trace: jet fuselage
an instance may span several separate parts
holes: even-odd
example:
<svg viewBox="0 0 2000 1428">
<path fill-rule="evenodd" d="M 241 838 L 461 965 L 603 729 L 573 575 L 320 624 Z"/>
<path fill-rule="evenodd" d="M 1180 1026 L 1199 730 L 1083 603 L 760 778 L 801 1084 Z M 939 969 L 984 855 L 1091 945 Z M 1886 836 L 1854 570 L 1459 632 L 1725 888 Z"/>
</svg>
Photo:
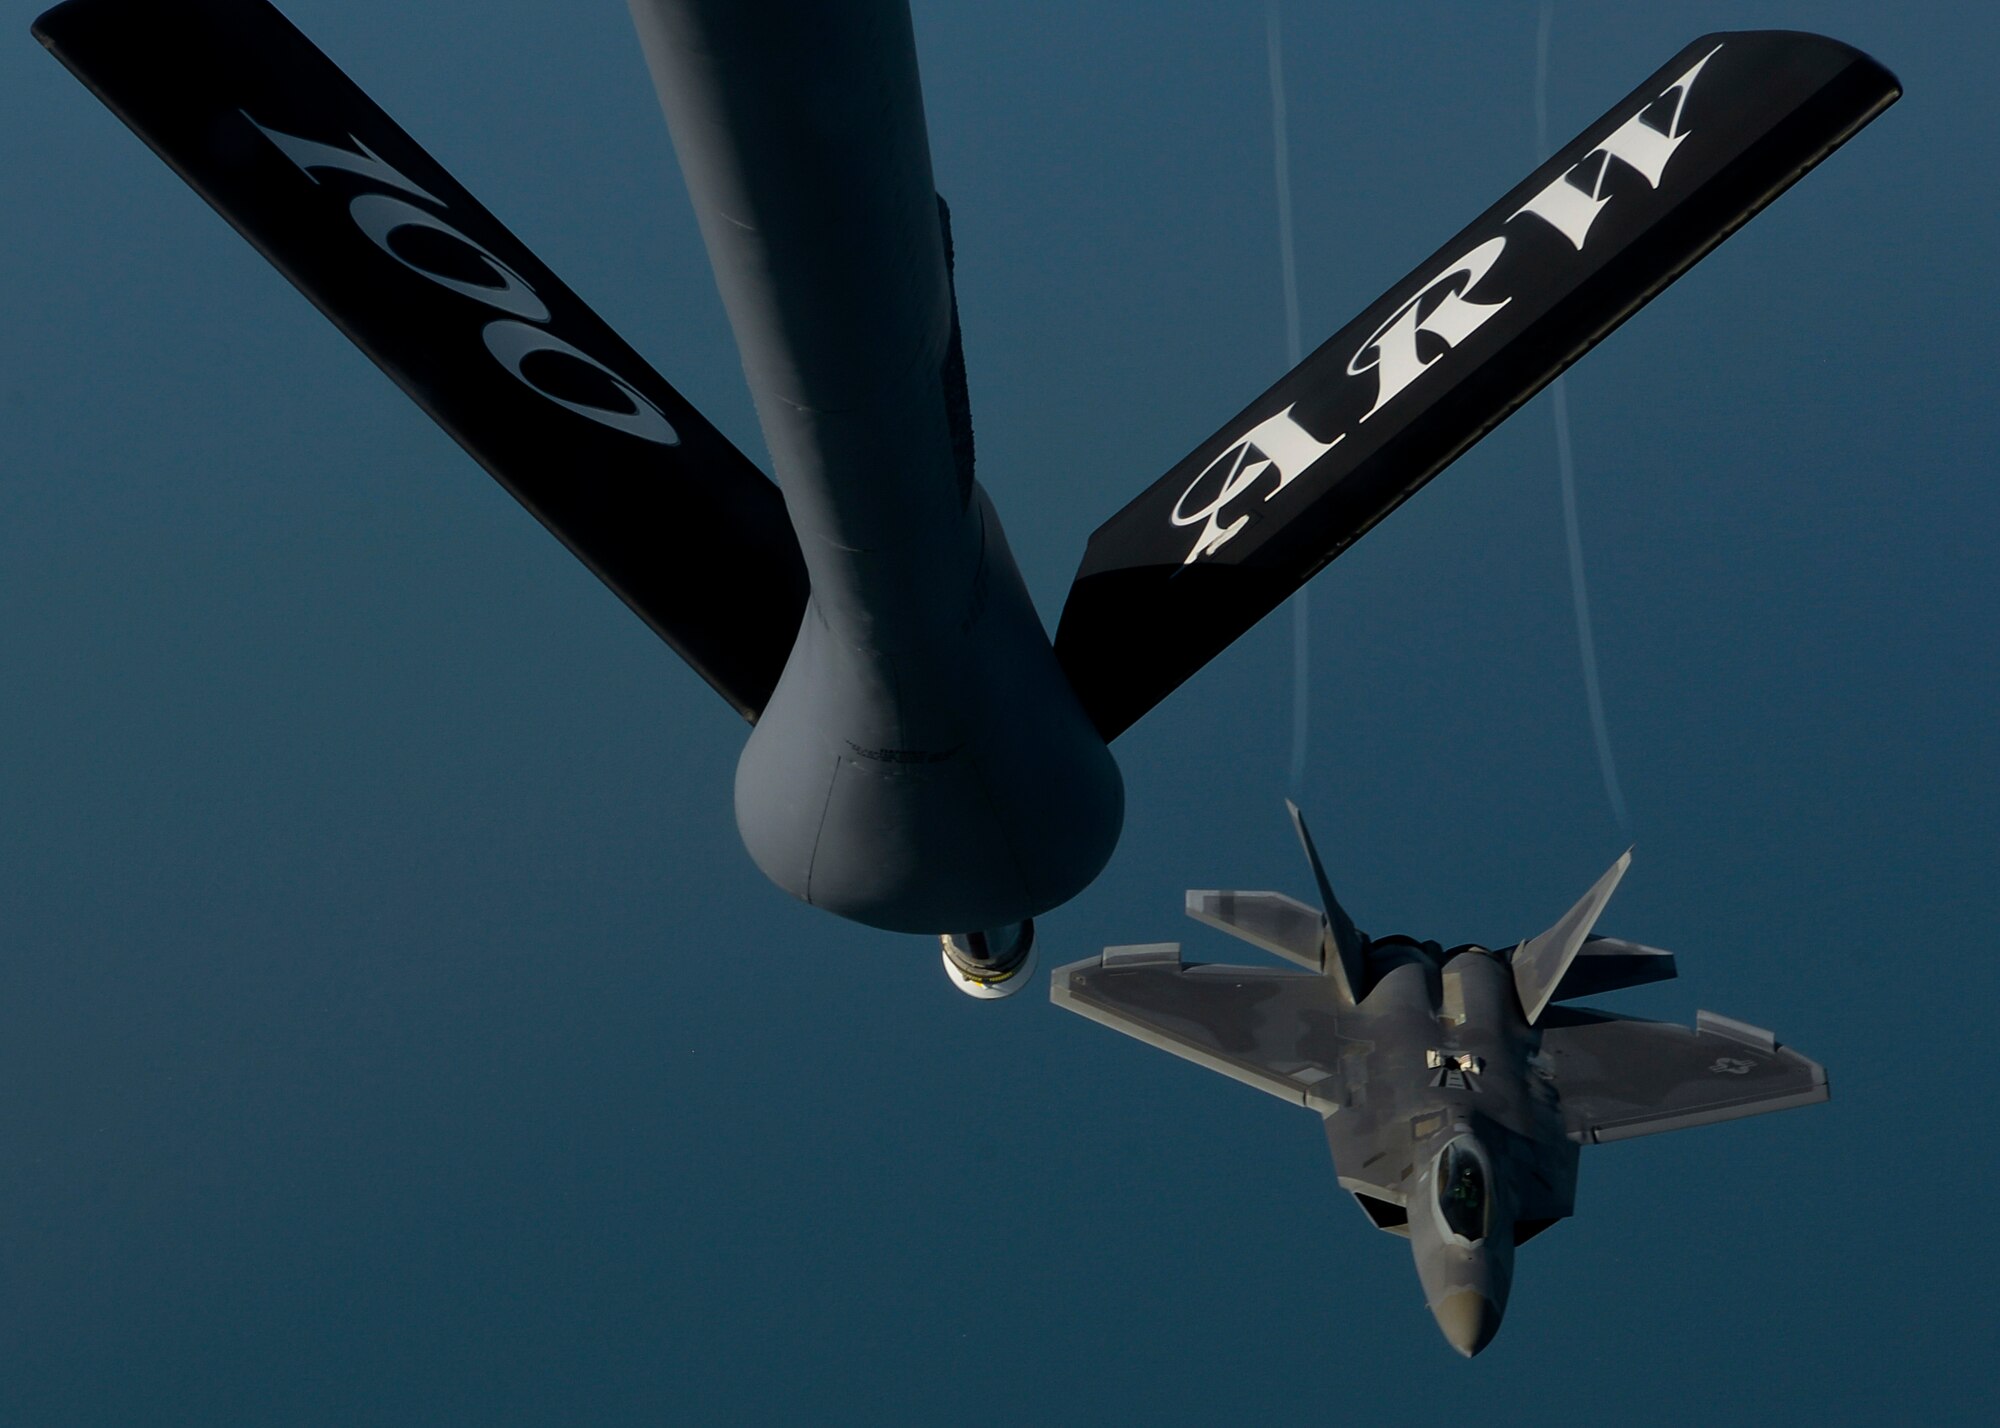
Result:
<svg viewBox="0 0 2000 1428">
<path fill-rule="evenodd" d="M 1577 1147 L 1566 1139 L 1551 1087 L 1533 1066 L 1537 1037 L 1522 1017 L 1508 966 L 1482 947 L 1443 953 L 1436 945 L 1390 937 L 1370 945 L 1367 960 L 1373 984 L 1358 1005 L 1329 1007 L 1339 1040 L 1343 1078 L 1339 1108 L 1324 1124 L 1340 1181 L 1381 1224 L 1399 1206 L 1410 1242 L 1428 1305 L 1454 1347 L 1471 1354 L 1491 1339 L 1507 1301 L 1516 1237 L 1569 1214 L 1573 1209 Z"/>
</svg>

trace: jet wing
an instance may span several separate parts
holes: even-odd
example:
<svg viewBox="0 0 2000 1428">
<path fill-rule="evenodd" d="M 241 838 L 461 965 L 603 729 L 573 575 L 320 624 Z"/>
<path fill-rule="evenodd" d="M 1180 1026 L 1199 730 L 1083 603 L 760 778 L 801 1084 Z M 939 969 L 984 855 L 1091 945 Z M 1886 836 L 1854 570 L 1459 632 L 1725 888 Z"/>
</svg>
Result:
<svg viewBox="0 0 2000 1428">
<path fill-rule="evenodd" d="M 1102 955 L 1055 969 L 1050 998 L 1062 1007 L 1292 1103 L 1331 1113 L 1338 1105 L 1341 1042 L 1335 1030 L 1337 992 L 1326 975 L 1290 969 L 1183 964 L 1178 943 L 1106 948 Z"/>
<path fill-rule="evenodd" d="M 1619 1140 L 1825 1101 L 1830 1093 L 1822 1066 L 1777 1042 L 1770 1032 L 1703 1011 L 1693 1029 L 1592 1011 L 1557 1007 L 1544 1014 L 1541 1054 L 1554 1078 L 1569 1138 L 1585 1144 Z"/>
</svg>

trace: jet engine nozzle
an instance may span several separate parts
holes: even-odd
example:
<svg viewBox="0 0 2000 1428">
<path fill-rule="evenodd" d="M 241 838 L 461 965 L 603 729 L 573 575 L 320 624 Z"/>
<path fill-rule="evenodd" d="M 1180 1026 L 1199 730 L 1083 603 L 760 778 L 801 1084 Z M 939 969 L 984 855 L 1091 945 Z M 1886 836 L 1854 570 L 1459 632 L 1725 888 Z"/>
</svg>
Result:
<svg viewBox="0 0 2000 1428">
<path fill-rule="evenodd" d="M 954 986 L 968 995 L 981 999 L 996 999 L 1012 995 L 1030 982 L 1035 962 L 1035 932 L 1032 918 L 996 930 L 941 934 L 943 967 Z"/>
</svg>

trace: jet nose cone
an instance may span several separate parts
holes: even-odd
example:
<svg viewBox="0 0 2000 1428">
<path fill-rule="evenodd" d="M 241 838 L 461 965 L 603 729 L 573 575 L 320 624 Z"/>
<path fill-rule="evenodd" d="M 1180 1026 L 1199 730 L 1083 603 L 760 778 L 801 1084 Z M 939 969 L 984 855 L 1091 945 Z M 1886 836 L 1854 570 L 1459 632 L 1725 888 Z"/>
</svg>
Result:
<svg viewBox="0 0 2000 1428">
<path fill-rule="evenodd" d="M 1476 1291 L 1467 1289 L 1450 1293 L 1434 1308 L 1434 1315 L 1444 1336 L 1459 1353 L 1469 1358 L 1477 1354 L 1491 1342 L 1499 1327 L 1501 1312 L 1491 1300 Z"/>
</svg>

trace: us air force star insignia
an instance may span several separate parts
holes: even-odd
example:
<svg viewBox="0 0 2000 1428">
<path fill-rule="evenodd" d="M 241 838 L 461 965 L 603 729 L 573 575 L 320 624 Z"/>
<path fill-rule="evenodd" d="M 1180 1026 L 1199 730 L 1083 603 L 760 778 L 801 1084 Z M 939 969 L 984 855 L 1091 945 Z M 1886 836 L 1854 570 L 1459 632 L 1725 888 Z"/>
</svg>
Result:
<svg viewBox="0 0 2000 1428">
<path fill-rule="evenodd" d="M 1711 1073 L 1721 1074 L 1744 1075 L 1753 1070 L 1753 1063 L 1744 1059 L 1732 1057 L 1720 1057 L 1708 1068 Z"/>
</svg>

